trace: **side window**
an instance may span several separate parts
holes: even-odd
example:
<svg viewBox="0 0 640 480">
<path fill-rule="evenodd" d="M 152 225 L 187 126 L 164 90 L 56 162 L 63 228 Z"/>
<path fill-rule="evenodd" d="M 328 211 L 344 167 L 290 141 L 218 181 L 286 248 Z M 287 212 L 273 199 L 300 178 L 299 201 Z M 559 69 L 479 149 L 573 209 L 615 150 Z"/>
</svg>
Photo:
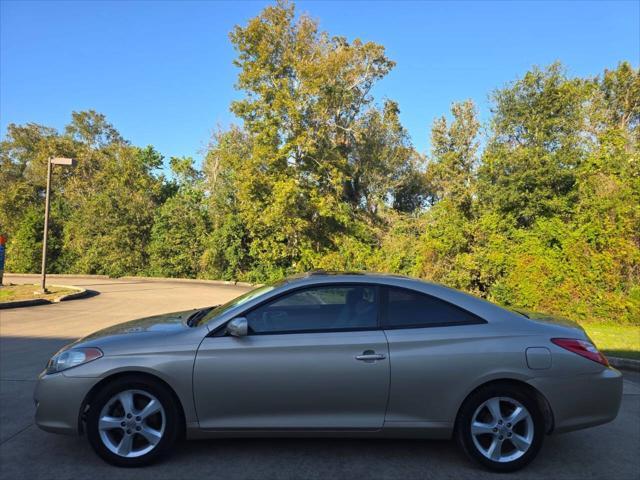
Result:
<svg viewBox="0 0 640 480">
<path fill-rule="evenodd" d="M 249 334 L 264 334 L 287 333 L 311 331 L 325 331 L 363 329 L 372 329 L 377 328 L 377 288 L 373 286 L 357 285 L 325 286 L 313 287 L 297 291 L 251 310 L 247 315 L 249 330 Z"/>
<path fill-rule="evenodd" d="M 456 306 L 432 296 L 407 289 L 388 287 L 386 291 L 385 308 L 383 326 L 387 328 L 410 328 L 486 323 L 482 319 Z"/>
</svg>

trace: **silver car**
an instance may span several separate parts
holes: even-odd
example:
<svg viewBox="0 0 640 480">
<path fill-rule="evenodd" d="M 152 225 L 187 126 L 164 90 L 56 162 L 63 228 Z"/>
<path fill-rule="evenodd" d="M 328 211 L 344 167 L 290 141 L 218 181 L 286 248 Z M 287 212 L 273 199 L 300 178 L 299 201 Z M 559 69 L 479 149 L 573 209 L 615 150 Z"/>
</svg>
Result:
<svg viewBox="0 0 640 480">
<path fill-rule="evenodd" d="M 39 377 L 35 393 L 37 426 L 49 432 L 86 435 L 96 453 L 111 464 L 127 467 L 145 465 L 169 453 L 178 438 L 285 436 L 455 438 L 470 458 L 495 471 L 511 471 L 523 467 L 537 455 L 546 434 L 565 432 L 609 422 L 616 417 L 622 399 L 622 374 L 611 368 L 581 328 L 569 322 L 513 312 L 460 291 L 402 276 L 319 272 L 293 277 L 251 291 L 224 305 L 136 320 L 97 332 L 61 349 L 50 361 Z"/>
</svg>

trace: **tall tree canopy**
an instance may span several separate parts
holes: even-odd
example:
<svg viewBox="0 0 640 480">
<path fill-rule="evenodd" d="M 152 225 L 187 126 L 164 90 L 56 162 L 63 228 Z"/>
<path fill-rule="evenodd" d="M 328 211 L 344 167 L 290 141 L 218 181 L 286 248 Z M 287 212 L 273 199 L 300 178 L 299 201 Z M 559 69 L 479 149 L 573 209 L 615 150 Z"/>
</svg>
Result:
<svg viewBox="0 0 640 480">
<path fill-rule="evenodd" d="M 78 160 L 76 169 L 53 167 L 51 231 L 51 269 L 58 271 L 122 275 L 144 269 L 148 261 L 147 246 L 153 221 L 153 212 L 163 200 L 163 179 L 154 173 L 162 165 L 162 158 L 152 147 L 142 148 L 132 146 L 125 142 L 103 115 L 90 111 L 73 113 L 72 120 L 62 135 L 50 128 L 32 124 L 23 126 L 9 125 L 6 139 L 0 145 L 0 229 L 9 233 L 7 271 L 37 271 L 40 261 L 47 160 L 53 156 L 70 156 Z"/>
<path fill-rule="evenodd" d="M 241 133 L 234 129 L 220 134 L 207 159 L 211 195 L 233 196 L 233 201 L 224 203 L 214 200 L 214 216 L 225 217 L 231 210 L 243 228 L 223 229 L 226 234 L 243 236 L 234 240 L 245 245 L 252 260 L 250 265 L 218 265 L 218 272 L 238 274 L 248 267 L 262 278 L 276 278 L 291 272 L 305 270 L 317 266 L 323 256 L 339 247 L 345 237 L 358 236 L 361 223 L 374 221 L 369 217 L 382 207 L 416 208 L 418 202 L 409 197 L 421 195 L 415 188 L 419 159 L 399 121 L 397 104 L 389 101 L 378 109 L 370 93 L 375 82 L 385 76 L 395 64 L 385 56 L 384 47 L 373 43 L 334 37 L 319 31 L 316 22 L 304 15 L 296 19 L 293 5 L 281 2 L 264 11 L 245 26 L 235 28 L 230 37 L 238 53 L 235 63 L 240 69 L 237 86 L 245 92 L 244 99 L 232 102 L 231 109 L 242 122 Z M 231 240 L 213 243 L 212 249 L 225 248 Z M 215 251 L 209 255 L 219 261 L 225 255 Z M 230 183 L 223 188 L 218 184 L 223 181 Z"/>
<path fill-rule="evenodd" d="M 452 104 L 449 114 L 432 121 L 429 153 L 417 152 L 401 122 L 400 107 L 394 100 L 375 101 L 372 89 L 395 67 L 381 44 L 329 35 L 307 16 L 297 14 L 292 3 L 280 1 L 229 34 L 237 55 L 239 99 L 230 105 L 238 124 L 216 132 L 201 166 L 189 158 L 175 157 L 166 162 L 154 148 L 131 145 L 102 114 L 93 111 L 75 112 L 62 132 L 38 124 L 10 125 L 0 146 L 0 232 L 8 235 L 7 271 L 38 272 L 40 261 L 47 159 L 55 155 L 78 158 L 76 169 L 54 168 L 49 261 L 53 272 L 147 275 L 263 281 L 314 268 L 349 270 L 361 269 L 409 274 L 460 288 L 503 304 L 565 315 L 580 321 L 603 320 L 640 324 L 640 71 L 626 61 L 591 78 L 571 78 L 559 63 L 533 69 L 491 94 L 491 117 L 482 124 L 471 100 Z"/>
</svg>

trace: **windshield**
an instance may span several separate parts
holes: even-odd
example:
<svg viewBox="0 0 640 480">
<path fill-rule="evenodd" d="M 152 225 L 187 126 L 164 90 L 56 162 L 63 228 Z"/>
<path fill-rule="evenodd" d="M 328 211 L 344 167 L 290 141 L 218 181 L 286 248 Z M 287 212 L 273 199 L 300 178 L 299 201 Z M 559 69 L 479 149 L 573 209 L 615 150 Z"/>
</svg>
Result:
<svg viewBox="0 0 640 480">
<path fill-rule="evenodd" d="M 244 304 L 265 294 L 273 290 L 283 282 L 278 282 L 276 283 L 268 284 L 249 291 L 222 305 L 220 305 L 214 308 L 206 315 L 199 319 L 196 325 L 198 326 L 206 324 L 212 319 L 224 313 L 229 310 Z"/>
</svg>

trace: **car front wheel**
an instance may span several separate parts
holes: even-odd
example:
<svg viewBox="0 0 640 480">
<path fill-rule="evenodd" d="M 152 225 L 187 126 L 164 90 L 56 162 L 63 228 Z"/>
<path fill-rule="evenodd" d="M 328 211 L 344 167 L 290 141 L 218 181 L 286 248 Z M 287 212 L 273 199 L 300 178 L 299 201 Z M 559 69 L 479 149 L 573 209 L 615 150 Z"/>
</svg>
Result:
<svg viewBox="0 0 640 480">
<path fill-rule="evenodd" d="M 541 447 L 544 435 L 544 421 L 535 400 L 530 398 L 525 390 L 507 385 L 501 386 L 496 385 L 482 388 L 472 394 L 462 406 L 456 427 L 458 441 L 469 457 L 491 470 L 505 472 L 519 470 L 534 459 Z"/>
<path fill-rule="evenodd" d="M 159 382 L 146 379 L 120 378 L 109 384 L 98 393 L 91 403 L 87 418 L 87 435 L 91 445 L 98 455 L 111 464 L 123 467 L 134 467 L 146 465 L 156 460 L 172 446 L 177 437 L 179 415 L 176 404 L 170 392 Z"/>
</svg>

